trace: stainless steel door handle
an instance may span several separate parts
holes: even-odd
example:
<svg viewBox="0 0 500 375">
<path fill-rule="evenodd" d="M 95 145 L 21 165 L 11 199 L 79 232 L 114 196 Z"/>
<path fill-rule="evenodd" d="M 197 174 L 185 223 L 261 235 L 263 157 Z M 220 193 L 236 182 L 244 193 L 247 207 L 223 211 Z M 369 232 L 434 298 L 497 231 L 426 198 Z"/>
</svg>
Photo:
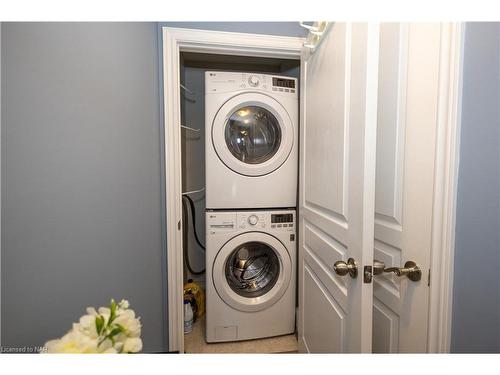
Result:
<svg viewBox="0 0 500 375">
<path fill-rule="evenodd" d="M 339 261 L 335 262 L 333 268 L 336 274 L 340 276 L 344 276 L 348 274 L 352 278 L 356 278 L 357 276 L 357 266 L 353 258 L 349 258 L 347 262 L 347 263 L 343 261 Z"/>
<path fill-rule="evenodd" d="M 374 260 L 373 271 L 373 275 L 378 275 L 384 273 L 395 273 L 398 277 L 407 276 L 409 280 L 416 282 L 420 280 L 422 274 L 421 270 L 418 266 L 414 261 L 407 261 L 403 268 L 397 267 L 393 267 L 385 268 L 385 264 L 377 260 Z"/>
</svg>

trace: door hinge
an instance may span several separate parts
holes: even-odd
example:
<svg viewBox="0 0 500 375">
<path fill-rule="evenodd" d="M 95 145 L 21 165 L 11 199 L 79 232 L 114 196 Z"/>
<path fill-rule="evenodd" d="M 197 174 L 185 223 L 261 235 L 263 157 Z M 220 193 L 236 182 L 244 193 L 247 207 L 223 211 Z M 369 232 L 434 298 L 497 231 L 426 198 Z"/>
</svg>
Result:
<svg viewBox="0 0 500 375">
<path fill-rule="evenodd" d="M 429 268 L 428 275 L 428 286 L 430 286 L 430 279 L 431 275 L 431 271 Z"/>
<path fill-rule="evenodd" d="M 178 221 L 178 230 L 181 230 L 181 221 Z"/>
</svg>

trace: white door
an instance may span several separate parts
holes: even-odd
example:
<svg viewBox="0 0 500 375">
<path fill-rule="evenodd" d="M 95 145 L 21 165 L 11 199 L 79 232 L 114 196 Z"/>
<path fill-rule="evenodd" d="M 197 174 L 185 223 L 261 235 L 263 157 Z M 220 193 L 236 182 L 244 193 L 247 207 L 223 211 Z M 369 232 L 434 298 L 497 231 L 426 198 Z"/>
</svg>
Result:
<svg viewBox="0 0 500 375">
<path fill-rule="evenodd" d="M 399 277 L 389 272 L 374 276 L 373 327 L 373 351 L 378 353 L 427 352 L 427 335 L 429 292 L 428 280 L 429 276 L 436 134 L 441 24 L 393 24 L 381 24 L 380 45 L 376 185 L 374 258 L 384 263 L 386 267 L 403 267 L 407 261 L 414 261 L 421 269 L 421 281 L 412 281 L 405 276 Z"/>
<path fill-rule="evenodd" d="M 377 113 L 378 44 L 379 30 L 378 24 L 366 24 L 336 23 L 330 25 L 319 46 L 312 52 L 305 48 L 302 58 L 299 207 L 299 308 L 298 321 L 299 349 L 304 352 L 342 353 L 347 352 L 371 352 L 372 342 L 372 283 L 363 283 L 363 266 L 371 266 L 373 255 L 376 129 Z M 357 277 L 353 278 L 348 274 L 341 276 L 334 271 L 334 264 L 339 261 L 347 262 L 351 257 L 357 267 Z M 340 264 L 336 269 L 341 272 Z"/>
</svg>

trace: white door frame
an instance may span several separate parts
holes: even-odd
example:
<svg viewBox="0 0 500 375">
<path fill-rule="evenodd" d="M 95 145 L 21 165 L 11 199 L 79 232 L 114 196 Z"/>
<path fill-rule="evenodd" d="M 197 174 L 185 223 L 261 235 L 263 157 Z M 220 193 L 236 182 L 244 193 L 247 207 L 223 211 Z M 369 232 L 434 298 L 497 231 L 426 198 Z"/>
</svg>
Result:
<svg viewBox="0 0 500 375">
<path fill-rule="evenodd" d="M 180 104 L 180 68 L 179 64 L 180 52 L 189 52 L 236 55 L 290 59 L 300 59 L 301 51 L 305 39 L 296 37 L 288 37 L 253 34 L 163 27 L 164 114 L 165 154 L 166 220 L 167 250 L 167 278 L 168 324 L 169 350 L 183 352 L 184 348 L 183 317 L 183 256 L 182 252 L 181 151 Z"/>
<path fill-rule="evenodd" d="M 460 141 L 463 53 L 465 23 L 444 23 L 442 26 L 439 77 L 436 150 L 435 163 L 435 179 L 432 228 L 429 311 L 427 352 L 432 353 L 449 353 L 451 340 L 452 305 L 453 285 L 455 227 Z"/>
<path fill-rule="evenodd" d="M 165 165 L 167 257 L 167 287 L 169 351 L 184 352 L 183 315 L 183 272 L 182 235 L 182 210 L 180 106 L 180 68 L 179 64 L 180 52 L 190 52 L 279 58 L 300 59 L 304 38 L 265 35 L 163 27 L 164 130 L 165 138 Z M 428 352 L 450 352 L 453 269 L 455 226 L 456 196 L 458 174 L 463 36 L 464 25 L 460 23 L 443 24 L 439 90 L 438 98 L 439 104 L 437 120 L 438 133 L 436 151 L 436 177 L 433 214 L 433 231 L 431 252 L 430 302 L 428 336 Z"/>
</svg>

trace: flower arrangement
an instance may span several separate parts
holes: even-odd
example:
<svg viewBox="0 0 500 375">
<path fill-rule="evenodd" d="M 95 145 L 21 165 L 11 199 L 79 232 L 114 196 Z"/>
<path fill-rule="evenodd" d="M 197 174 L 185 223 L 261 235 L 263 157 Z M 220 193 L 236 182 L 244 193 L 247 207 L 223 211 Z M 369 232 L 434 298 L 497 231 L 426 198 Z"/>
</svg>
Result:
<svg viewBox="0 0 500 375">
<path fill-rule="evenodd" d="M 129 302 L 125 300 L 117 303 L 112 299 L 109 307 L 101 307 L 97 310 L 91 306 L 86 309 L 87 313 L 79 319 L 79 323 L 73 323 L 72 329 L 60 339 L 52 340 L 45 343 L 45 353 L 136 353 L 142 351 L 141 328 L 140 318 L 136 318 L 133 310 L 129 309 Z"/>
</svg>

